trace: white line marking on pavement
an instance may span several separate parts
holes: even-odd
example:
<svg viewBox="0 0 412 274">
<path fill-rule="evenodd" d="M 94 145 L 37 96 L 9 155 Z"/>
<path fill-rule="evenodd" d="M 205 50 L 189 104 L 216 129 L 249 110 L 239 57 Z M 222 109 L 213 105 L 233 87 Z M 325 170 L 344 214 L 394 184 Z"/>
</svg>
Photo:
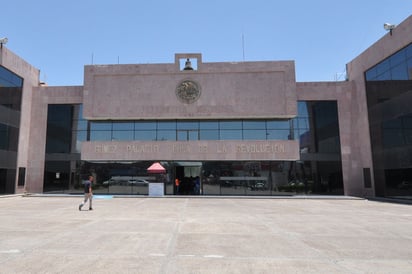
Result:
<svg viewBox="0 0 412 274">
<path fill-rule="evenodd" d="M 152 253 L 148 255 L 152 256 L 161 257 L 167 256 L 165 255 L 167 254 L 157 253 Z"/>
<path fill-rule="evenodd" d="M 219 255 L 205 255 L 202 257 L 209 258 L 222 258 L 225 256 Z"/>
<path fill-rule="evenodd" d="M 5 254 L 14 254 L 21 253 L 21 251 L 17 249 L 13 249 L 9 250 L 0 250 L 0 253 Z"/>
</svg>

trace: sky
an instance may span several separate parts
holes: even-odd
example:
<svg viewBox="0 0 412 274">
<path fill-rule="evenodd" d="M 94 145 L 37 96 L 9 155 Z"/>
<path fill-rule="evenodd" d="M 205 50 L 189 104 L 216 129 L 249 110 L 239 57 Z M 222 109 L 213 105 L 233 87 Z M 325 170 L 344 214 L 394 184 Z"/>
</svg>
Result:
<svg viewBox="0 0 412 274">
<path fill-rule="evenodd" d="M 51 86 L 62 86 L 83 85 L 84 66 L 91 64 L 133 64 L 174 63 L 174 53 L 202 53 L 202 62 L 226 62 L 295 60 L 296 81 L 300 82 L 311 81 L 329 81 L 344 80 L 345 65 L 387 33 L 383 27 L 384 23 L 399 24 L 412 14 L 412 0 L 349 0 L 341 1 L 319 0 L 290 0 L 286 1 L 270 0 L 125 0 L 6 0 L 1 3 L 0 37 L 8 37 L 7 48 L 40 70 L 40 80 Z"/>
</svg>

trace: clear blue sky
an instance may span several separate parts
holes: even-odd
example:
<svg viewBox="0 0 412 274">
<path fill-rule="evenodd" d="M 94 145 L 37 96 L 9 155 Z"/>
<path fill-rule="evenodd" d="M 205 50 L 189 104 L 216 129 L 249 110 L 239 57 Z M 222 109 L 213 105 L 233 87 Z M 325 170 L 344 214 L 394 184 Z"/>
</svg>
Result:
<svg viewBox="0 0 412 274">
<path fill-rule="evenodd" d="M 209 0 L 205 1 L 187 0 L 65 0 L 37 0 L 7 0 L 1 3 L 0 37 L 9 37 L 7 48 L 20 56 L 41 71 L 40 80 L 45 81 L 50 85 L 83 85 L 83 66 L 91 63 L 93 58 L 93 64 L 157 63 L 174 63 L 174 53 L 202 53 L 203 62 L 285 60 L 295 60 L 297 81 L 334 81 L 345 69 L 346 64 L 387 33 L 382 27 L 385 22 L 398 24 L 412 14 L 412 2 L 408 0 L 349 0 L 341 1 L 319 0 L 290 0 L 286 1 L 268 0 Z"/>
</svg>

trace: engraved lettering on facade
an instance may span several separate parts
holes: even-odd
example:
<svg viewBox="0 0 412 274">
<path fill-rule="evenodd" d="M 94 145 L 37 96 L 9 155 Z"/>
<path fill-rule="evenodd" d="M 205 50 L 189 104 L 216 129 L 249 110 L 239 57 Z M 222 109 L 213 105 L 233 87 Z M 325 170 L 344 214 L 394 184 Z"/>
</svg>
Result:
<svg viewBox="0 0 412 274">
<path fill-rule="evenodd" d="M 126 150 L 127 152 L 140 153 L 155 153 L 159 152 L 159 145 L 127 145 Z"/>
<path fill-rule="evenodd" d="M 249 145 L 245 144 L 241 144 L 236 146 L 236 152 L 241 153 L 285 153 L 285 148 L 284 144 L 271 144 L 273 145 L 267 144 L 253 144 Z"/>
<path fill-rule="evenodd" d="M 95 152 L 98 153 L 113 153 L 117 151 L 117 145 L 96 145 L 95 148 Z"/>
<path fill-rule="evenodd" d="M 217 153 L 227 153 L 228 149 L 225 145 L 217 145 Z"/>
<path fill-rule="evenodd" d="M 204 153 L 208 152 L 208 145 L 199 145 L 199 151 L 200 153 Z"/>
<path fill-rule="evenodd" d="M 173 147 L 173 152 L 176 153 L 189 153 L 191 152 L 191 148 L 189 144 L 174 144 Z"/>
</svg>

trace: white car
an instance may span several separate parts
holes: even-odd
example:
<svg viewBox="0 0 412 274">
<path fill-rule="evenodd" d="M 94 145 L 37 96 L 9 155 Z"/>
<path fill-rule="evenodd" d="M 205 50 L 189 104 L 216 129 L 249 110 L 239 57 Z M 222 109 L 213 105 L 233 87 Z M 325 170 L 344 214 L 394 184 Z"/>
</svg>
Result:
<svg viewBox="0 0 412 274">
<path fill-rule="evenodd" d="M 105 186 L 107 186 L 115 184 L 117 182 L 115 180 L 109 179 L 111 180 L 104 181 L 102 184 Z"/>
<path fill-rule="evenodd" d="M 146 186 L 150 183 L 148 181 L 141 179 L 130 179 L 132 180 L 128 180 L 128 184 L 130 185 L 139 186 Z"/>
</svg>

